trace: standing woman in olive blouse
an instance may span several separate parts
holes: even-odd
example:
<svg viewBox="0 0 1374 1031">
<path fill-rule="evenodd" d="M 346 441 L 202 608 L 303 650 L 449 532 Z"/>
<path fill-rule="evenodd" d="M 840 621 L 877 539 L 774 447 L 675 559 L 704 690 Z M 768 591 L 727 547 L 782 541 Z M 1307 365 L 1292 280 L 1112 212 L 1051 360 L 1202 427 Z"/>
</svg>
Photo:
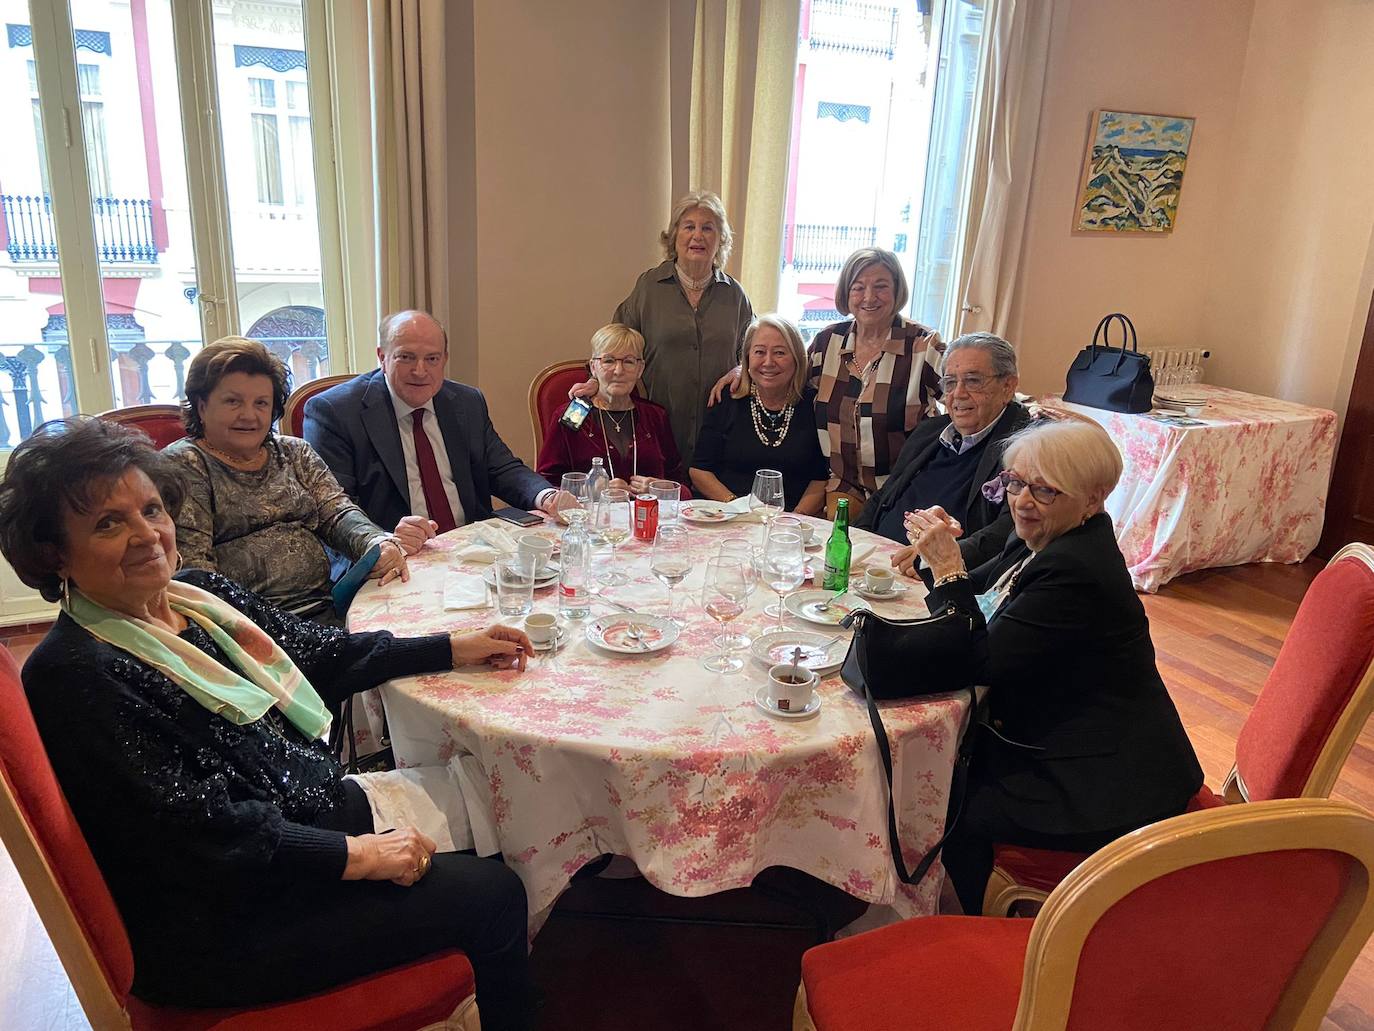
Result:
<svg viewBox="0 0 1374 1031">
<path fill-rule="evenodd" d="M 733 236 L 720 198 L 712 192 L 696 191 L 683 196 L 673 208 L 668 227 L 660 236 L 667 261 L 641 274 L 629 296 L 618 306 L 611 321 L 639 331 L 646 341 L 642 388 L 646 398 L 667 409 L 678 454 L 688 460 L 702 425 L 707 389 L 738 362 L 744 333 L 753 319 L 753 308 L 739 283 L 722 271 L 732 248 Z M 597 393 L 598 383 L 594 378 L 573 389 L 576 395 L 589 398 Z"/>
</svg>

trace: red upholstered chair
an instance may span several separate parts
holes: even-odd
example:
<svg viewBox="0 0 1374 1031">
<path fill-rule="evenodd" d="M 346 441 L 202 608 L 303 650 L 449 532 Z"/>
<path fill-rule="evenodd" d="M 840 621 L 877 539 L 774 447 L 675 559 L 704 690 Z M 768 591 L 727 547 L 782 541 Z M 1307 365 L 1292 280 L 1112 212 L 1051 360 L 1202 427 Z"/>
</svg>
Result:
<svg viewBox="0 0 1374 1031">
<path fill-rule="evenodd" d="M 119 912 L 57 782 L 28 707 L 13 656 L 0 645 L 0 838 L 21 876 L 93 1028 L 166 1031 L 263 1031 L 326 1027 L 359 1031 L 405 1031 L 422 1028 L 442 1028 L 448 1031 L 479 1031 L 472 966 L 461 952 L 453 950 L 292 1002 L 231 1010 L 184 1010 L 150 1006 L 129 994 L 135 968 L 130 944 Z"/>
<path fill-rule="evenodd" d="M 1128 834 L 1087 859 L 1053 891 L 1035 920 L 962 917 L 919 918 L 813 948 L 802 958 L 802 980 L 794 1013 L 794 1031 L 1157 1031 L 1162 1028 L 1252 1031 L 1277 1028 L 1316 1031 L 1343 979 L 1374 927 L 1374 819 L 1350 804 L 1321 799 L 1289 799 L 1189 813 Z"/>
<path fill-rule="evenodd" d="M 353 374 L 341 374 L 321 377 L 304 384 L 292 391 L 285 403 L 280 423 L 281 432 L 290 436 L 303 437 L 304 409 L 306 401 L 311 397 L 338 384 L 354 378 Z"/>
<path fill-rule="evenodd" d="M 179 405 L 169 404 L 150 404 L 109 410 L 100 414 L 100 418 L 135 427 L 146 433 L 159 450 L 186 436 Z"/>
<path fill-rule="evenodd" d="M 586 381 L 590 376 L 586 359 L 580 359 L 554 363 L 534 376 L 529 389 L 528 402 L 536 453 L 542 448 L 545 425 L 552 416 L 567 406 L 569 389 L 576 384 Z"/>
<path fill-rule="evenodd" d="M 1281 798 L 1322 798 L 1328 796 L 1374 705 L 1374 547 L 1357 543 L 1342 549 L 1310 584 L 1264 686 L 1237 739 L 1235 762 L 1219 796 L 1204 785 L 1189 805 L 1190 811 L 1233 803 Z M 984 916 L 1005 916 L 1017 902 L 1042 900 L 1086 855 L 1002 845 L 995 849 L 995 866 L 984 897 Z"/>
</svg>

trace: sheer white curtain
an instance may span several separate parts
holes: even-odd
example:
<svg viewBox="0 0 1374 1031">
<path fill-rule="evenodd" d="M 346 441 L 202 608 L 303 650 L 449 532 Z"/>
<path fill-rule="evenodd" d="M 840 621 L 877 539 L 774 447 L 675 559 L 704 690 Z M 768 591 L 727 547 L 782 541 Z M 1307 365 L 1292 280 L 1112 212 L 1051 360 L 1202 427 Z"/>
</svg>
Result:
<svg viewBox="0 0 1374 1031">
<path fill-rule="evenodd" d="M 674 116 L 678 121 L 687 106 L 688 130 L 685 135 L 673 127 L 674 170 L 683 168 L 682 149 L 686 149 L 687 182 L 674 181 L 675 195 L 690 189 L 710 189 L 721 195 L 737 241 L 726 271 L 740 280 L 757 312 L 772 311 L 777 303 L 781 246 L 800 5 L 797 0 L 677 0 L 673 14 L 673 31 L 677 35 L 692 26 L 690 104 L 684 103 L 679 77 L 688 69 L 683 48 L 674 40 Z"/>
<path fill-rule="evenodd" d="M 989 331 L 1005 336 L 1010 319 L 1021 259 L 1056 0 L 988 0 L 978 120 L 975 124 L 974 152 L 962 263 L 959 276 L 961 307 L 957 324 L 958 332 Z"/>
</svg>

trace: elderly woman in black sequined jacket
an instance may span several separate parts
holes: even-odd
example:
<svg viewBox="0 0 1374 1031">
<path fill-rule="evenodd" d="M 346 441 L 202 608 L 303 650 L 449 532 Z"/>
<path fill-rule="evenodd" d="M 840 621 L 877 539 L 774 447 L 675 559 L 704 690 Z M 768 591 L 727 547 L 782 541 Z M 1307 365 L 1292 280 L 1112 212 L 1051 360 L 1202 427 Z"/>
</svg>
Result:
<svg viewBox="0 0 1374 1031">
<path fill-rule="evenodd" d="M 388 633 L 350 634 L 287 614 L 214 572 L 179 574 L 174 520 L 184 492 L 176 467 L 135 431 L 93 418 L 47 423 L 14 450 L 0 486 L 0 550 L 24 581 L 63 606 L 55 625 L 24 666 L 23 684 L 52 765 L 126 923 L 135 959 L 134 993 L 151 1002 L 181 1006 L 242 1006 L 304 995 L 444 949 L 461 947 L 473 963 L 484 1028 L 526 1027 L 526 901 L 521 883 L 502 863 L 457 852 L 435 854 L 435 841 L 411 827 L 378 834 L 368 799 L 321 742 L 332 710 L 351 694 L 391 678 L 475 663 L 522 669 L 529 642 L 521 632 L 498 626 L 482 632 L 402 639 Z"/>
</svg>

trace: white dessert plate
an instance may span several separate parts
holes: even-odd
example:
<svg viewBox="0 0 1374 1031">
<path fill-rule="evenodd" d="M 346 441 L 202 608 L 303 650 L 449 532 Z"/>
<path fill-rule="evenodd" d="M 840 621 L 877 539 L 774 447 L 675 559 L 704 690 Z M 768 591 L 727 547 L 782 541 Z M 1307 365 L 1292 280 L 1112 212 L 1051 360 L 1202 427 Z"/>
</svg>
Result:
<svg viewBox="0 0 1374 1031">
<path fill-rule="evenodd" d="M 701 524 L 712 524 L 728 522 L 736 517 L 735 513 L 725 511 L 722 503 L 708 500 L 693 500 L 680 503 L 679 513 L 682 518 L 690 522 Z"/>
<path fill-rule="evenodd" d="M 802 650 L 801 665 L 823 677 L 840 669 L 849 644 L 846 638 L 835 640 L 835 635 L 804 631 L 785 631 L 765 633 L 751 645 L 750 652 L 753 659 L 766 667 L 792 662 L 794 649 Z"/>
<path fill-rule="evenodd" d="M 626 654 L 645 654 L 658 651 L 668 647 L 676 641 L 680 633 L 678 626 L 666 619 L 648 614 L 632 612 L 628 613 L 616 613 L 595 619 L 586 627 L 586 638 L 590 643 L 610 651 Z"/>
<path fill-rule="evenodd" d="M 801 619 L 814 624 L 828 626 L 836 626 L 850 612 L 857 608 L 847 594 L 835 598 L 835 592 L 819 589 L 808 589 L 794 592 L 786 597 L 784 604 L 786 610 Z M 818 607 L 829 600 L 828 608 L 823 612 Z"/>
</svg>

